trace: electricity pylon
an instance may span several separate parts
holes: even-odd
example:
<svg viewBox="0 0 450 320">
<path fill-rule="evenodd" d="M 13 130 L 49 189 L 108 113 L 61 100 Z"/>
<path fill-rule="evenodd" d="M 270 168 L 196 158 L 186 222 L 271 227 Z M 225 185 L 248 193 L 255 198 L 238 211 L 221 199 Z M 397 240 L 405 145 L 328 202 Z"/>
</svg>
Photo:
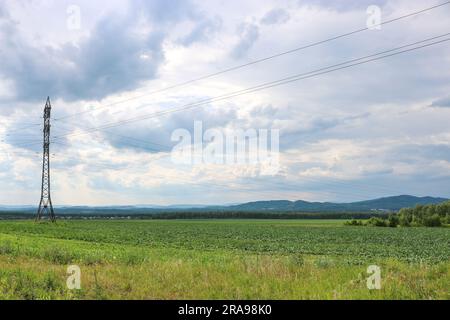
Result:
<svg viewBox="0 0 450 320">
<path fill-rule="evenodd" d="M 41 220 L 44 215 L 48 215 L 51 221 L 55 222 L 56 220 L 51 199 L 50 186 L 50 128 L 51 106 L 50 99 L 48 96 L 44 110 L 44 118 L 43 141 L 43 157 L 42 176 L 41 197 L 39 206 L 36 218 L 36 222 L 37 221 Z"/>
</svg>

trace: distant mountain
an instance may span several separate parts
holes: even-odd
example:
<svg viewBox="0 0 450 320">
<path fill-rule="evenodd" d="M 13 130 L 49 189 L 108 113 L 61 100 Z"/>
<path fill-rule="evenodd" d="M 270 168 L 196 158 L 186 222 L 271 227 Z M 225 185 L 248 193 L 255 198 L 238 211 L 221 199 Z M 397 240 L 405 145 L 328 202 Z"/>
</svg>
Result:
<svg viewBox="0 0 450 320">
<path fill-rule="evenodd" d="M 348 203 L 317 202 L 278 200 L 250 202 L 242 204 L 232 205 L 213 206 L 203 205 L 172 205 L 168 206 L 150 205 L 104 206 L 93 207 L 87 206 L 55 206 L 59 213 L 76 214 L 110 214 L 114 213 L 118 214 L 122 213 L 131 214 L 149 214 L 163 212 L 183 212 L 192 211 L 199 212 L 230 211 L 259 212 L 257 211 L 270 212 L 308 212 L 312 213 L 323 212 L 351 212 L 396 211 L 408 207 L 414 207 L 417 205 L 436 204 L 444 202 L 448 200 L 443 198 L 425 197 L 417 197 L 405 195 Z M 37 207 L 29 206 L 0 206 L 0 211 L 17 212 L 34 212 Z"/>
<path fill-rule="evenodd" d="M 37 206 L 27 205 L 0 205 L 0 211 L 24 211 L 37 210 Z"/>
<path fill-rule="evenodd" d="M 388 197 L 359 202 L 345 203 L 316 202 L 298 201 L 287 201 L 283 200 L 277 201 L 264 201 L 252 202 L 229 207 L 226 208 L 229 209 L 239 211 L 292 211 L 315 212 L 344 212 L 349 211 L 356 212 L 379 211 L 396 211 L 406 207 L 414 207 L 420 204 L 424 205 L 429 204 L 435 204 L 444 202 L 448 200 L 444 198 L 424 197 L 417 197 L 405 195 L 400 196 Z"/>
</svg>

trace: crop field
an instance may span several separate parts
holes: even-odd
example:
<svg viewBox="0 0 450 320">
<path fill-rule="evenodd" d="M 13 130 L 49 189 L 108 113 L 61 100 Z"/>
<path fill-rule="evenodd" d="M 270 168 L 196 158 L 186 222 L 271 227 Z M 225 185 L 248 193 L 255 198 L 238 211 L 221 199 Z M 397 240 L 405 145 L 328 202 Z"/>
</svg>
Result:
<svg viewBox="0 0 450 320">
<path fill-rule="evenodd" d="M 0 221 L 0 299 L 450 299 L 450 228 L 395 228 L 343 227 L 343 221 L 323 220 L 235 220 L 114 221 L 75 220 L 59 222 L 55 225 L 25 221 Z M 374 264 L 381 268 L 382 289 L 372 290 L 367 289 L 367 267 Z M 81 290 L 69 290 L 66 285 L 68 265 L 79 265 L 81 272 Z"/>
</svg>

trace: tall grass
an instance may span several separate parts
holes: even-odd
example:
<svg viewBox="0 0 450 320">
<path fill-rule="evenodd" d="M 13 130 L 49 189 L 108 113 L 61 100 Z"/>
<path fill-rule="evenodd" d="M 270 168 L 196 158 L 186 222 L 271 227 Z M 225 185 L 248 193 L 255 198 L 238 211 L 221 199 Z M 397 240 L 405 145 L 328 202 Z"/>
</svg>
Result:
<svg viewBox="0 0 450 320">
<path fill-rule="evenodd" d="M 376 228 L 346 228 L 328 224 L 324 227 L 319 224 L 281 221 L 260 223 L 242 222 L 159 222 L 138 224 L 134 222 L 114 223 L 91 221 L 67 223 L 60 225 L 36 225 L 26 222 L 0 222 L 0 299 L 449 299 L 450 277 L 447 230 L 438 230 L 420 235 L 395 229 L 387 231 Z M 70 263 L 81 266 L 82 288 L 79 292 L 66 289 L 67 267 Z M 367 265 L 378 264 L 382 270 L 382 290 L 368 290 L 366 285 Z M 375 235 L 375 240 L 364 242 L 370 235 Z M 414 240 L 428 238 L 417 245 Z M 370 229 L 368 235 L 359 231 Z M 417 259 L 407 259 L 410 255 Z"/>
</svg>

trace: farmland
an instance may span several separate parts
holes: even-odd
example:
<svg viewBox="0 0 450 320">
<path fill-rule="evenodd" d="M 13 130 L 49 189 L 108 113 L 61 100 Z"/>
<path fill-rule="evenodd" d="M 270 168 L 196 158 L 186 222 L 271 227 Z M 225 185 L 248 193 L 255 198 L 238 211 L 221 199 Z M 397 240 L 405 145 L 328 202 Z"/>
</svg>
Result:
<svg viewBox="0 0 450 320">
<path fill-rule="evenodd" d="M 49 298 L 72 299 L 314 299 L 446 299 L 450 298 L 450 228 L 373 228 L 343 227 L 343 221 L 329 220 L 258 220 L 90 221 L 61 221 L 54 225 L 45 223 L 37 224 L 27 221 L 0 221 L 0 299 L 44 299 Z M 79 265 L 82 272 L 82 290 L 69 292 L 66 287 L 66 269 L 69 264 Z M 368 290 L 366 286 L 367 267 L 374 264 L 381 267 L 383 283 L 382 290 Z"/>
</svg>

